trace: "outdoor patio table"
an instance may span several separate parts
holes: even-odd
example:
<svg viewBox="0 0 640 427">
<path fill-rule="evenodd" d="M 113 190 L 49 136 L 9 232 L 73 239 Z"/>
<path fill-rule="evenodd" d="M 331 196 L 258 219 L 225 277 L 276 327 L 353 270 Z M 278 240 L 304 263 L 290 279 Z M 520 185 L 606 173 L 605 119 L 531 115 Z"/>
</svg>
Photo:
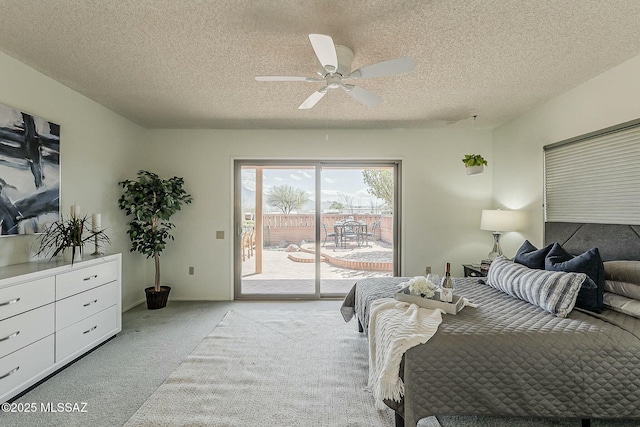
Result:
<svg viewBox="0 0 640 427">
<path fill-rule="evenodd" d="M 341 246 L 346 248 L 347 243 L 347 239 L 355 239 L 358 247 L 360 247 L 365 240 L 368 245 L 367 224 L 362 221 L 346 221 L 344 222 L 336 222 L 334 225 L 336 243 L 336 247 Z"/>
</svg>

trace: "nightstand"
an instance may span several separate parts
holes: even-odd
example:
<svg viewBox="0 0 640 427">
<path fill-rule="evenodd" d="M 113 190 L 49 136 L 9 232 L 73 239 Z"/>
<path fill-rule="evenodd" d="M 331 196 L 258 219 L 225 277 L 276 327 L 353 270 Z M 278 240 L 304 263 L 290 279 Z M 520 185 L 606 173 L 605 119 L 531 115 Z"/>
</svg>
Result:
<svg viewBox="0 0 640 427">
<path fill-rule="evenodd" d="M 463 264 L 464 272 L 464 277 L 486 277 L 486 272 L 481 270 L 481 266 L 475 266 L 468 264 Z"/>
</svg>

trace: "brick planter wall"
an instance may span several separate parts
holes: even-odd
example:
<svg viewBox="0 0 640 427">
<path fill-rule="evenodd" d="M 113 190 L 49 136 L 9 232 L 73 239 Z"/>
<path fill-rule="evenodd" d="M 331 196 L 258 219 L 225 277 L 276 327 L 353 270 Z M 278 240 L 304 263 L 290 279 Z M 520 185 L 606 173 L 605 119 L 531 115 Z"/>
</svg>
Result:
<svg viewBox="0 0 640 427">
<path fill-rule="evenodd" d="M 321 252 L 321 262 L 327 262 L 338 267 L 355 270 L 390 272 L 393 272 L 393 262 L 378 262 L 362 261 L 350 259 L 343 259 L 331 256 Z M 302 263 L 311 263 L 315 262 L 315 258 L 313 258 L 298 256 L 294 253 L 287 256 L 291 261 Z M 311 254 L 315 254 L 314 250 L 301 249 L 301 252 Z"/>
</svg>

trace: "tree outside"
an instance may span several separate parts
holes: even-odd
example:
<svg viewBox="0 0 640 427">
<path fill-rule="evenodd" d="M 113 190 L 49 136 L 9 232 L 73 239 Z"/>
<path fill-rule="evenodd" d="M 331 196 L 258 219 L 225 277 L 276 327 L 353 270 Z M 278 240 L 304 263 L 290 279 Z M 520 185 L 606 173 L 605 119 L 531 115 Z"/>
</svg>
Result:
<svg viewBox="0 0 640 427">
<path fill-rule="evenodd" d="M 362 171 L 364 182 L 369 187 L 367 190 L 370 194 L 384 201 L 386 209 L 393 211 L 394 184 L 392 171 L 388 169 L 366 169 Z"/>
<path fill-rule="evenodd" d="M 301 209 L 310 199 L 308 194 L 302 189 L 293 187 L 286 184 L 273 187 L 266 193 L 266 198 L 265 200 L 268 205 L 281 211 L 287 215 L 293 211 Z"/>
<path fill-rule="evenodd" d="M 356 205 L 355 197 L 344 193 L 339 193 L 338 195 L 340 199 L 340 204 L 342 204 L 343 208 L 344 209 L 348 209 L 349 213 L 354 214 L 355 209 Z"/>
<path fill-rule="evenodd" d="M 336 210 L 341 211 L 343 208 L 344 210 L 344 205 L 341 203 L 337 201 L 333 201 L 330 206 L 329 209 L 332 210 Z"/>
</svg>

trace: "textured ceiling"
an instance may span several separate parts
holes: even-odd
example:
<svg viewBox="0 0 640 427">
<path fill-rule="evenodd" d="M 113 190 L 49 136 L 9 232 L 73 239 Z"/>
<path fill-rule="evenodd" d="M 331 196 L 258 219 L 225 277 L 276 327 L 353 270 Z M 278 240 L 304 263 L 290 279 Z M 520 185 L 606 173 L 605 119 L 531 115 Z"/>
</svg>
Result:
<svg viewBox="0 0 640 427">
<path fill-rule="evenodd" d="M 0 50 L 147 128 L 355 128 L 494 127 L 640 53 L 640 0 L 360 0 L 322 1 L 286 0 L 0 0 Z M 297 110 L 300 103 L 323 84 L 303 82 L 256 82 L 254 75 L 315 76 L 316 60 L 308 38 L 309 32 L 326 34 L 354 51 L 353 69 L 404 55 L 413 57 L 417 67 L 412 73 L 359 81 L 359 85 L 384 98 L 384 102 L 376 108 L 365 107 L 339 90 L 331 91 L 311 110 Z"/>
</svg>

